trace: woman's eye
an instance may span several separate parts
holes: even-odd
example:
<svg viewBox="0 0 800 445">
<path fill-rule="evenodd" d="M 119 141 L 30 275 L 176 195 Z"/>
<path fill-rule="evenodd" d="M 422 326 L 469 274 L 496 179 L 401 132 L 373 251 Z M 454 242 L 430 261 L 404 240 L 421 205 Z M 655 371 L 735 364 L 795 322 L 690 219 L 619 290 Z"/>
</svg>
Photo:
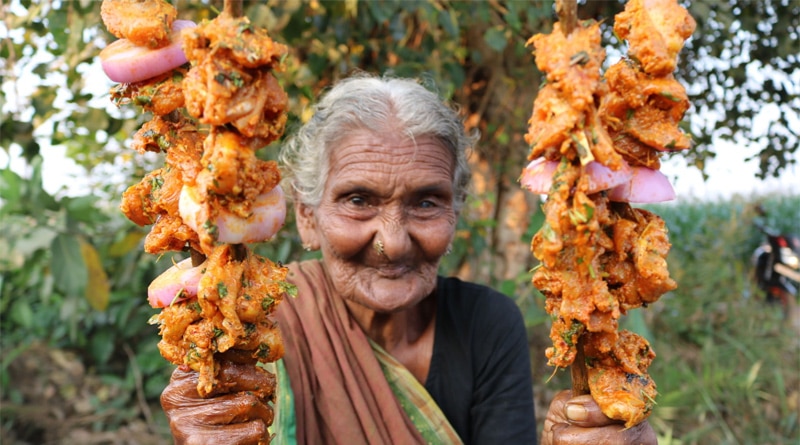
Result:
<svg viewBox="0 0 800 445">
<path fill-rule="evenodd" d="M 419 203 L 419 207 L 425 209 L 429 209 L 434 208 L 436 207 L 436 203 L 430 200 L 424 200 Z"/>
<path fill-rule="evenodd" d="M 363 207 L 367 205 L 367 200 L 364 198 L 360 196 L 352 196 L 348 198 L 348 203 L 355 206 L 359 207 Z"/>
</svg>

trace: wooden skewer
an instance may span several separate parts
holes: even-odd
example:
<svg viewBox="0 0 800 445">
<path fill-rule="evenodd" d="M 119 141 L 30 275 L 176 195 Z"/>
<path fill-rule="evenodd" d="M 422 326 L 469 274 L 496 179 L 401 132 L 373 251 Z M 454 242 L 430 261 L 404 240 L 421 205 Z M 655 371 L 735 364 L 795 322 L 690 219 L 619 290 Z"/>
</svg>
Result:
<svg viewBox="0 0 800 445">
<path fill-rule="evenodd" d="M 191 261 L 193 267 L 196 267 L 200 265 L 206 260 L 206 256 L 201 252 L 191 247 L 189 248 Z"/>
<path fill-rule="evenodd" d="M 555 7 L 563 33 L 568 36 L 577 25 L 577 0 L 555 0 Z"/>
<path fill-rule="evenodd" d="M 589 394 L 590 392 L 588 381 L 588 371 L 586 365 L 584 351 L 585 335 L 581 334 L 578 338 L 578 342 L 576 346 L 577 354 L 570 368 L 572 387 L 572 392 L 573 396 L 585 394 Z"/>
<path fill-rule="evenodd" d="M 584 352 L 585 336 L 580 334 L 576 346 L 576 356 L 570 368 L 573 396 L 581 395 L 590 393 L 588 382 L 588 371 L 586 365 Z M 563 33 L 568 36 L 577 26 L 577 0 L 555 0 L 555 7 Z"/>
<path fill-rule="evenodd" d="M 243 15 L 243 7 L 242 0 L 224 0 L 223 13 L 227 14 L 231 17 L 239 17 Z"/>
</svg>

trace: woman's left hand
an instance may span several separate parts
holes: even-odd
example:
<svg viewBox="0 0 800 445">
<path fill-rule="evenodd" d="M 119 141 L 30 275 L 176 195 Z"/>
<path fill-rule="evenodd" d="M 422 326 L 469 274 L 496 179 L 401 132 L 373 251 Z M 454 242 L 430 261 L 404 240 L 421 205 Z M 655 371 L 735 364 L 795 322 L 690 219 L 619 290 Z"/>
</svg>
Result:
<svg viewBox="0 0 800 445">
<path fill-rule="evenodd" d="M 161 404 L 169 421 L 175 445 L 194 444 L 223 444 L 253 445 L 267 443 L 269 434 L 266 426 L 272 423 L 273 413 L 264 397 L 265 388 L 274 388 L 274 377 L 252 364 L 240 364 L 222 360 L 220 364 L 217 387 L 207 399 L 202 397 L 197 393 L 198 374 L 185 366 L 180 366 L 174 370 L 170 382 L 161 395 Z"/>
<path fill-rule="evenodd" d="M 649 423 L 645 421 L 628 429 L 619 421 L 608 418 L 601 412 L 599 407 L 589 394 L 573 397 L 571 391 L 566 390 L 560 392 L 551 402 L 544 425 L 541 441 L 542 445 L 552 445 L 629 444 L 657 445 L 657 437 Z"/>
</svg>

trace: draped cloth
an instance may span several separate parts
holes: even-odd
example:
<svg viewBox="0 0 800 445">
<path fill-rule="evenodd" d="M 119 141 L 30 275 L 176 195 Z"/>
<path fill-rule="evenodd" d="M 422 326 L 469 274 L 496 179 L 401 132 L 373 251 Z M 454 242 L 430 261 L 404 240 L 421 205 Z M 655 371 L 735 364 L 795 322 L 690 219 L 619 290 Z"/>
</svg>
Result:
<svg viewBox="0 0 800 445">
<path fill-rule="evenodd" d="M 292 392 L 298 444 L 419 444 L 426 443 L 419 431 L 396 397 L 372 346 L 362 329 L 350 316 L 345 304 L 333 291 L 322 265 L 318 260 L 291 264 L 288 280 L 298 288 L 297 297 L 285 299 L 275 313 L 284 339 L 285 351 L 282 364 L 289 379 Z M 426 417 L 439 416 L 433 423 L 438 426 L 449 424 L 440 411 L 427 409 L 424 413 Z M 429 401 L 435 405 L 428 394 Z"/>
</svg>

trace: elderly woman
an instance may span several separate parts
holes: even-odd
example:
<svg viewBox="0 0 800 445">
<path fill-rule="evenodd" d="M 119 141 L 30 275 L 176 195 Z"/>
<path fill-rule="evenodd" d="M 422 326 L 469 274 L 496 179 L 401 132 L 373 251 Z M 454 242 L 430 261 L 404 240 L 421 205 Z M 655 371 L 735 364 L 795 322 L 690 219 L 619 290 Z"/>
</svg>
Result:
<svg viewBox="0 0 800 445">
<path fill-rule="evenodd" d="M 449 250 L 470 178 L 465 152 L 473 144 L 456 112 L 414 80 L 357 76 L 339 82 L 319 101 L 312 119 L 287 142 L 281 156 L 288 190 L 292 190 L 299 233 L 306 250 L 321 250 L 322 260 L 290 264 L 290 281 L 298 287 L 298 297 L 283 302 L 276 312 L 287 352 L 277 366 L 279 388 L 273 425 L 274 443 L 410 444 L 415 443 L 532 444 L 537 442 L 527 337 L 520 311 L 511 299 L 487 287 L 437 275 L 440 260 Z M 257 443 L 267 435 L 262 419 L 267 410 L 256 403 L 244 418 L 225 415 L 236 405 L 253 401 L 240 395 L 258 386 L 263 377 L 249 368 L 228 364 L 222 374 L 241 383 L 231 393 L 204 400 L 196 396 L 194 373 L 178 369 L 161 398 L 177 443 Z M 588 395 L 572 399 L 564 392 L 550 406 L 542 443 L 656 443 L 653 431 L 646 423 L 628 430 L 604 417 Z"/>
</svg>

